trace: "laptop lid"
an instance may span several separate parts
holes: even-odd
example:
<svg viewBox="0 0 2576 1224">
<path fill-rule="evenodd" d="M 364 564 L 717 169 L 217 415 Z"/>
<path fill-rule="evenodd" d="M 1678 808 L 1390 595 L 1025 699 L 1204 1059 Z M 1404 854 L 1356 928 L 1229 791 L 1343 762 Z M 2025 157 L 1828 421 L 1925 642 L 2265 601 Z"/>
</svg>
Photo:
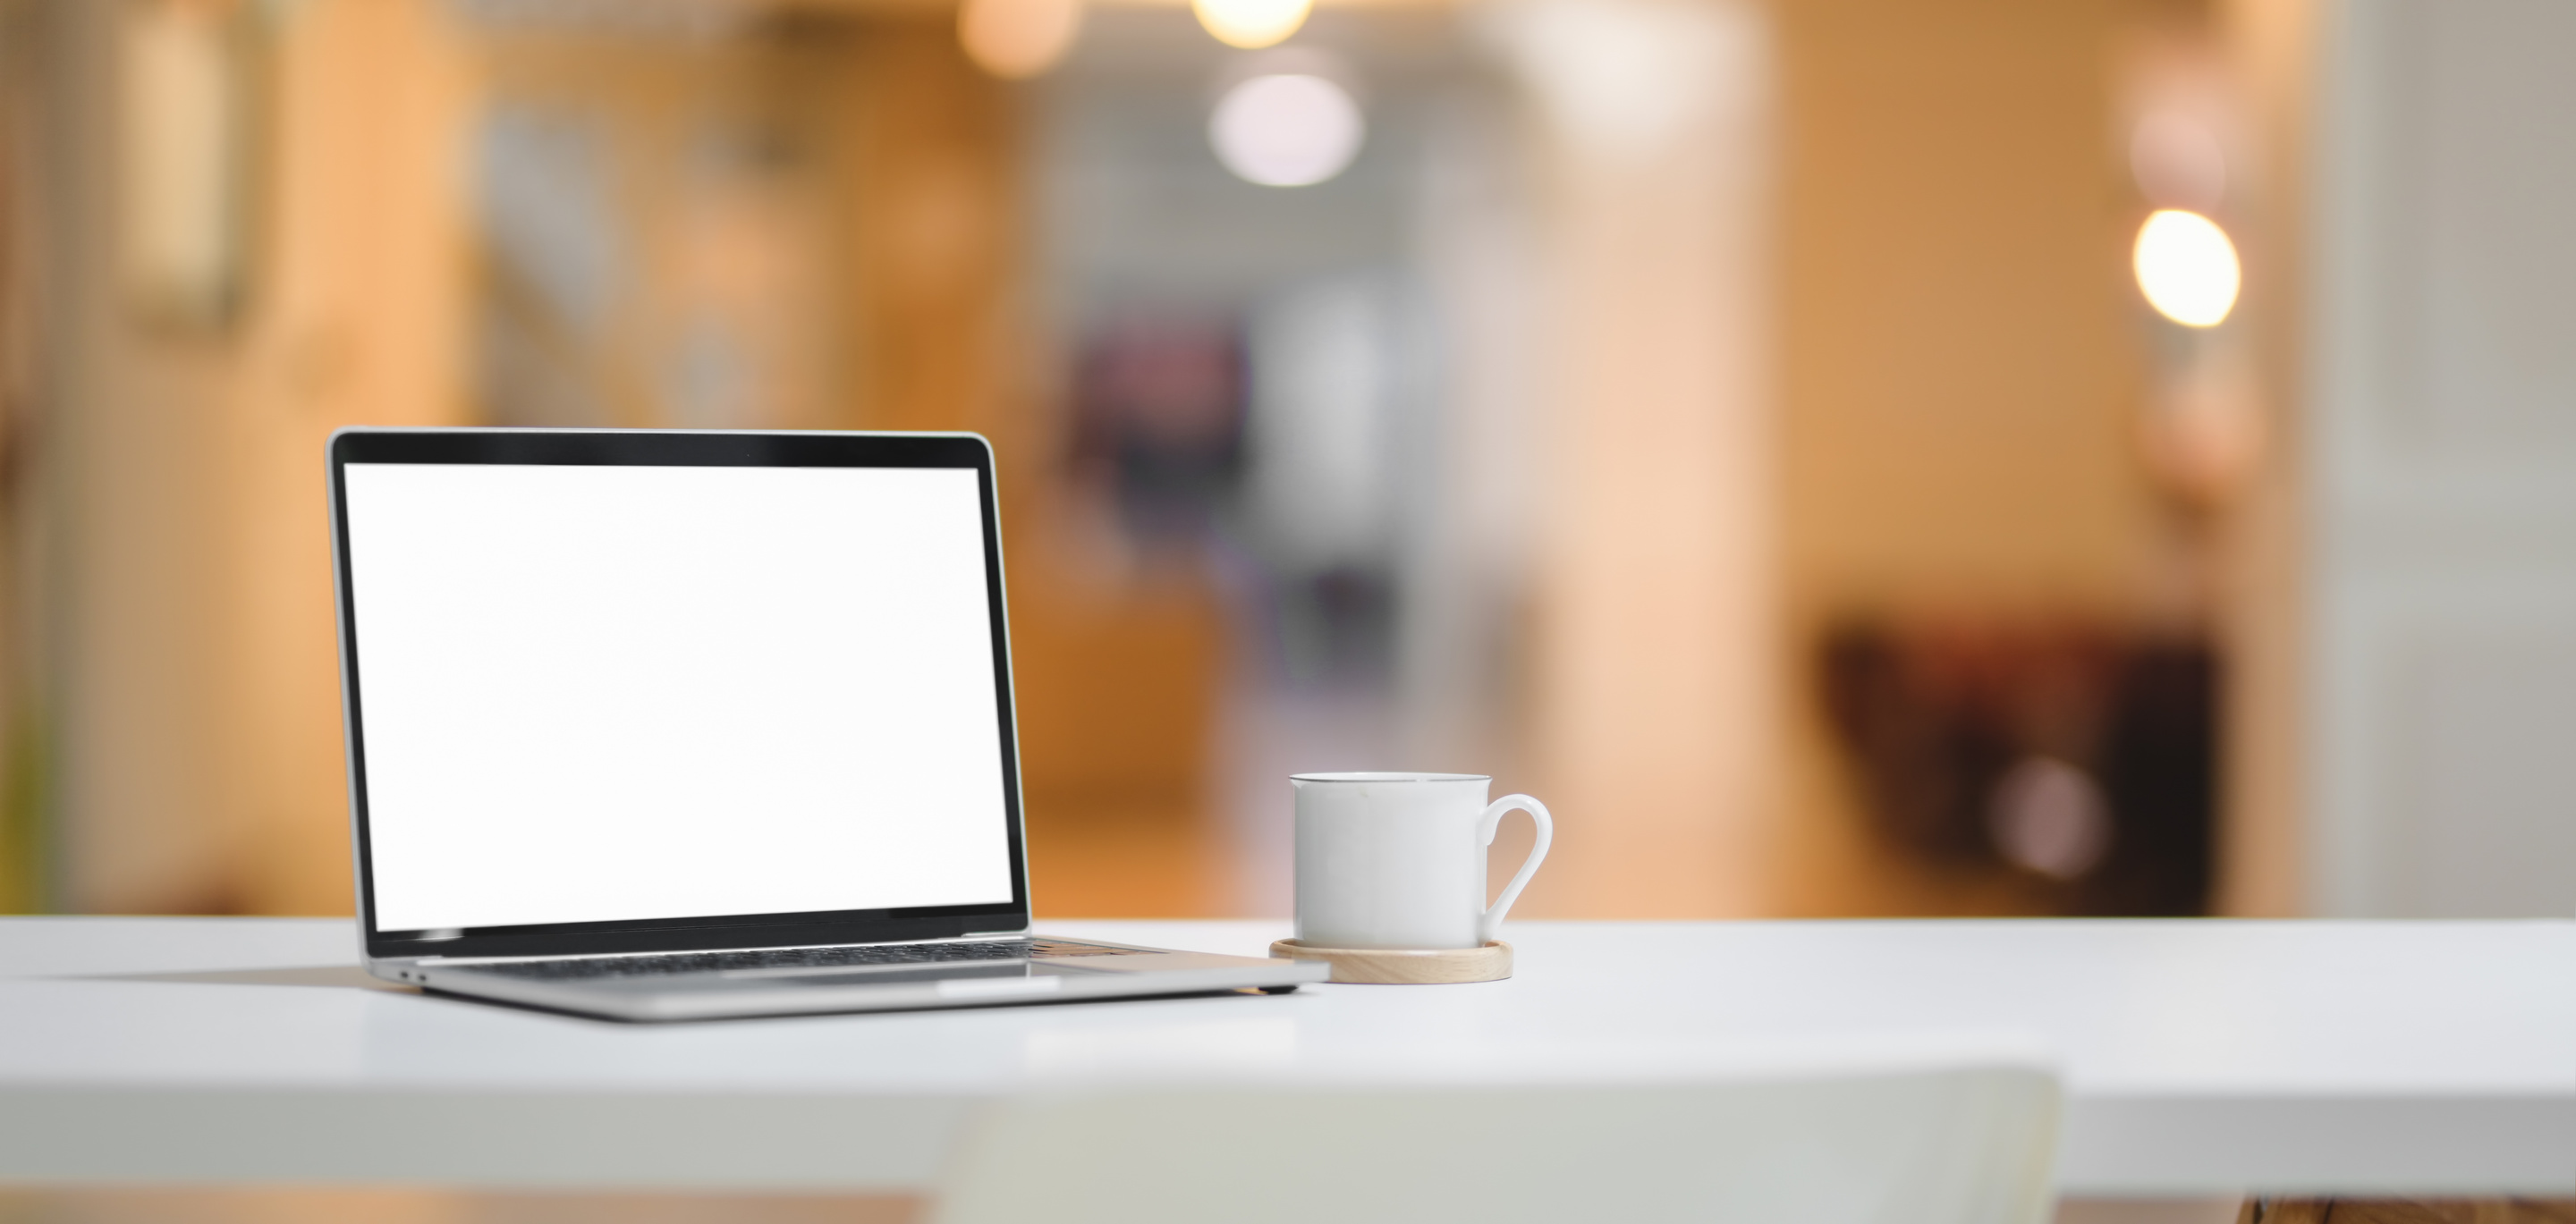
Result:
<svg viewBox="0 0 2576 1224">
<path fill-rule="evenodd" d="M 349 429 L 332 436 L 329 455 L 359 916 L 369 957 L 550 955 L 885 941 L 1026 930 L 1028 902 L 992 452 L 973 434 Z"/>
</svg>

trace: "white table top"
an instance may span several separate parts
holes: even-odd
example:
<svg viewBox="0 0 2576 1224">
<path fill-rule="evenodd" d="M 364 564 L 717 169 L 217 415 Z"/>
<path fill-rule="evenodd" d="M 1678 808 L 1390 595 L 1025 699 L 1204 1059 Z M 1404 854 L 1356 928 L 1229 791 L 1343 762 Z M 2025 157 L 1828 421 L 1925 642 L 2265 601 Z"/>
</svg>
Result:
<svg viewBox="0 0 2576 1224">
<path fill-rule="evenodd" d="M 1513 924 L 1519 975 L 1508 982 L 1442 987 L 1318 986 L 1301 993 L 633 1027 L 419 996 L 362 977 L 346 920 L 53 918 L 0 920 L 0 1180 L 315 1181 L 896 1190 L 926 1186 L 956 1128 L 977 1099 L 1056 1077 L 1248 1076 L 1381 1082 L 1639 1075 L 1896 1040 L 2035 1041 L 2058 1056 L 2070 1093 L 2060 1183 L 2071 1194 L 2576 1192 L 2576 922 L 1981 921 Z M 1257 956 L 1285 923 L 1043 922 L 1046 932 Z"/>
</svg>

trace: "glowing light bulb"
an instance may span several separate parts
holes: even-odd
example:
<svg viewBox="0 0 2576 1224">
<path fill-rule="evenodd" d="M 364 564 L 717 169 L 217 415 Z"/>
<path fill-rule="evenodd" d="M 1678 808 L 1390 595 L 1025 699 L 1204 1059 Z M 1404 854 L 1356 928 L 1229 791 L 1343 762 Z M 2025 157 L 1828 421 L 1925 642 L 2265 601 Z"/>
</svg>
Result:
<svg viewBox="0 0 2576 1224">
<path fill-rule="evenodd" d="M 1254 183 L 1273 186 L 1304 186 L 1329 180 L 1346 168 L 1359 151 L 1366 131 L 1359 106 L 1344 89 L 1324 77 L 1299 74 L 1256 76 L 1233 87 L 1218 103 L 1210 119 L 1210 140 L 1221 162 L 1237 176 Z"/>
<path fill-rule="evenodd" d="M 963 49 L 976 64 L 992 75 L 1008 79 L 1024 79 L 1044 73 L 1062 57 L 1078 32 L 1082 15 L 1081 0 L 966 0 L 959 8 L 958 31 Z"/>
<path fill-rule="evenodd" d="M 1304 23 L 1311 9 L 1312 0 L 1192 0 L 1193 9 L 1202 26 L 1219 41 L 1238 48 L 1253 49 L 1271 46 L 1293 35 Z"/>
<path fill-rule="evenodd" d="M 2232 310 L 2241 286 L 2241 268 L 2235 248 L 2222 230 L 2207 218 L 2189 211 L 2167 209 L 2153 212 L 2138 233 L 2132 263 L 2141 289 L 2151 305 L 2169 319 L 2190 327 L 2211 327 L 2224 320 Z"/>
</svg>

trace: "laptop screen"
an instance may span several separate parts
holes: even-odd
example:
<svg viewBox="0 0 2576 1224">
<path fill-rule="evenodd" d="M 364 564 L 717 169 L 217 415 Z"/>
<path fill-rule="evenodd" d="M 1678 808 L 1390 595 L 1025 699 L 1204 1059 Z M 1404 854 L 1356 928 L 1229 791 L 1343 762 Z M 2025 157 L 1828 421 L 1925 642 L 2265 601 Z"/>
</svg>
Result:
<svg viewBox="0 0 2576 1224">
<path fill-rule="evenodd" d="M 352 657 L 374 931 L 391 932 L 1013 904 L 1015 875 L 980 472 L 974 467 L 687 466 L 352 462 L 340 466 Z"/>
</svg>

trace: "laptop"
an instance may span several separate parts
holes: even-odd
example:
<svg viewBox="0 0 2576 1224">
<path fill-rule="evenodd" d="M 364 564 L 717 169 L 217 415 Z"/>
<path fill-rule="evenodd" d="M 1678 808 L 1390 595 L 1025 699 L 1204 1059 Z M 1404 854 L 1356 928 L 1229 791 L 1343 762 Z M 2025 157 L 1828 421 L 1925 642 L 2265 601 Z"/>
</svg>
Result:
<svg viewBox="0 0 2576 1224">
<path fill-rule="evenodd" d="M 367 971 L 430 992 L 636 1022 L 969 1006 L 1231 991 L 1283 992 L 1329 976 L 1326 964 L 1194 953 L 1032 933 L 992 450 L 974 434 L 343 429 L 328 444 L 359 917 Z"/>
</svg>

